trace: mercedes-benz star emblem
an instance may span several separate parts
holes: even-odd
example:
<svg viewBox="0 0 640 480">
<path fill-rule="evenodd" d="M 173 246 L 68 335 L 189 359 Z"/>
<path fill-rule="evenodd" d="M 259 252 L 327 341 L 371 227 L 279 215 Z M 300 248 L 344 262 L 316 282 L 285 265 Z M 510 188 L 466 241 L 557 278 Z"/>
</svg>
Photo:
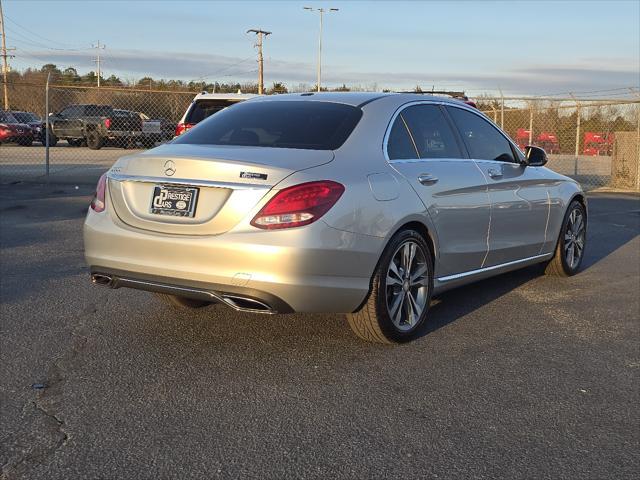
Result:
<svg viewBox="0 0 640 480">
<path fill-rule="evenodd" d="M 164 167 L 164 172 L 166 176 L 172 176 L 176 173 L 176 168 L 175 163 L 171 160 L 169 160 L 165 162 Z"/>
</svg>

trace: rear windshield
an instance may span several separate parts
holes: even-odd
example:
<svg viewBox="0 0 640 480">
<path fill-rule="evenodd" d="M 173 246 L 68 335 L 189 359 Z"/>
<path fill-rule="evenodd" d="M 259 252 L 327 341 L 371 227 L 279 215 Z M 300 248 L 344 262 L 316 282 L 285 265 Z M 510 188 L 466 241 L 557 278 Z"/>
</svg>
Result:
<svg viewBox="0 0 640 480">
<path fill-rule="evenodd" d="M 238 102 L 239 101 L 220 99 L 215 100 L 198 100 L 193 103 L 185 119 L 185 123 L 197 124 L 206 118 Z"/>
<path fill-rule="evenodd" d="M 176 144 L 197 144 L 309 149 L 318 150 L 333 150 L 339 148 L 346 140 L 356 126 L 362 115 L 362 111 L 358 108 L 343 104 L 314 101 L 249 101 L 234 106 L 208 119 L 201 124 L 174 140 Z"/>
<path fill-rule="evenodd" d="M 83 108 L 85 108 L 85 116 L 97 116 L 99 117 L 112 115 L 113 110 L 111 106 L 105 105 L 87 105 Z"/>
</svg>

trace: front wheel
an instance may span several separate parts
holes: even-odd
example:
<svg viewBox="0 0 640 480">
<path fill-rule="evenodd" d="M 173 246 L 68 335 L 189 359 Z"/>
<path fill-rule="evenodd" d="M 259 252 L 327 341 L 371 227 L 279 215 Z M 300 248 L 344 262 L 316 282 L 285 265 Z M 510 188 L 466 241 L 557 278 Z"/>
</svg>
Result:
<svg viewBox="0 0 640 480">
<path fill-rule="evenodd" d="M 587 220 L 586 211 L 583 205 L 575 199 L 569 206 L 565 215 L 553 257 L 546 266 L 545 273 L 550 275 L 566 277 L 574 275 L 578 272 L 584 256 L 584 251 L 586 243 L 586 232 Z"/>
<path fill-rule="evenodd" d="M 396 234 L 391 240 L 383 253 L 374 273 L 371 290 L 367 299 L 358 311 L 347 315 L 348 322 L 355 334 L 364 340 L 380 343 L 403 343 L 414 339 L 420 335 L 425 324 L 433 287 L 433 264 L 430 248 L 422 235 L 413 230 L 405 230 Z"/>
</svg>

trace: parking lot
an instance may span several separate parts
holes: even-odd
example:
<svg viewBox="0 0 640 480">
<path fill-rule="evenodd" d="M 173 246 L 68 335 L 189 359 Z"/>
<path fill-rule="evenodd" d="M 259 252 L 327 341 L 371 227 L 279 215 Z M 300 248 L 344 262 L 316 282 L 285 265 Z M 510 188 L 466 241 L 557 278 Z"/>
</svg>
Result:
<svg viewBox="0 0 640 480">
<path fill-rule="evenodd" d="M 640 201 L 636 195 L 591 195 L 589 237 L 583 272 L 569 279 L 545 278 L 538 268 L 529 268 L 446 293 L 433 301 L 428 335 L 410 344 L 392 347 L 363 343 L 353 335 L 341 315 L 260 316 L 234 312 L 218 305 L 195 311 L 170 309 L 146 292 L 91 286 L 83 259 L 81 227 L 92 186 L 17 184 L 0 186 L 1 293 L 0 394 L 1 413 L 0 450 L 3 479 L 123 478 L 294 478 L 600 478 L 636 478 L 640 467 L 639 373 Z M 125 151 L 100 150 L 105 156 Z"/>
</svg>

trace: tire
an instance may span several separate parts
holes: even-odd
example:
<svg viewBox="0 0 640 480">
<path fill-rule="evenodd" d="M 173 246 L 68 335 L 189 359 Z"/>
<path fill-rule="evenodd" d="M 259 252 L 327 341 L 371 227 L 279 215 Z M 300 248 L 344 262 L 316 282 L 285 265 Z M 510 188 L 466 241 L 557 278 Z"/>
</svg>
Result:
<svg viewBox="0 0 640 480">
<path fill-rule="evenodd" d="M 86 141 L 88 148 L 93 150 L 97 150 L 101 149 L 104 145 L 104 139 L 100 136 L 98 132 L 94 130 L 92 130 L 86 133 Z"/>
<path fill-rule="evenodd" d="M 347 315 L 348 323 L 355 334 L 366 341 L 389 344 L 408 342 L 420 336 L 426 323 L 427 314 L 433 289 L 433 268 L 432 253 L 425 239 L 418 232 L 409 229 L 401 231 L 394 235 L 385 249 L 374 272 L 370 291 L 368 297 L 358 311 Z M 408 258 L 412 258 L 408 270 L 416 276 L 413 286 L 409 283 L 410 278 L 405 272 Z M 419 313 L 415 314 L 415 308 L 420 308 Z"/>
<path fill-rule="evenodd" d="M 57 144 L 59 139 L 54 135 L 51 133 L 50 132 L 49 139 L 49 146 L 51 147 L 55 147 Z M 46 146 L 46 138 L 44 138 L 43 141 L 43 145 Z"/>
<path fill-rule="evenodd" d="M 579 271 L 584 255 L 584 250 L 586 246 L 586 239 L 587 217 L 585 207 L 578 201 L 574 199 L 569 206 L 565 214 L 558 239 L 553 258 L 548 263 L 545 268 L 545 274 L 554 276 L 567 277 L 575 275 Z"/>
<path fill-rule="evenodd" d="M 67 143 L 72 147 L 79 147 L 81 144 L 82 140 L 78 139 L 66 138 Z"/>
<path fill-rule="evenodd" d="M 210 302 L 179 296 L 167 294 L 157 293 L 156 294 L 159 298 L 167 304 L 173 307 L 186 308 L 201 308 L 209 305 L 214 302 Z"/>
</svg>

